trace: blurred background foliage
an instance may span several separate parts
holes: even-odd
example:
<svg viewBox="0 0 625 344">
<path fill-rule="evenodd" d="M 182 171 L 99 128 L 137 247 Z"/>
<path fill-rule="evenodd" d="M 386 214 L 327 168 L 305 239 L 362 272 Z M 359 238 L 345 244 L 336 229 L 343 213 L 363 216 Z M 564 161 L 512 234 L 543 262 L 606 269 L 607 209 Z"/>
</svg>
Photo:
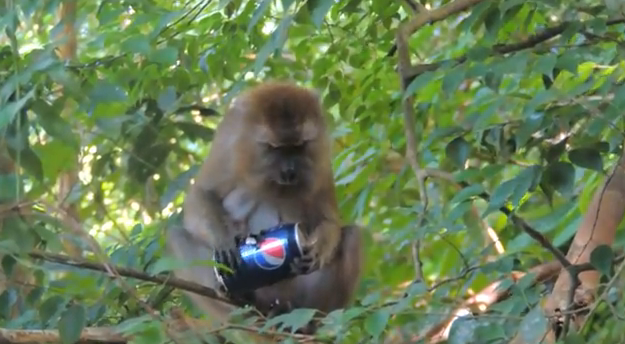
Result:
<svg viewBox="0 0 625 344">
<path fill-rule="evenodd" d="M 331 317 L 324 328 L 330 341 L 350 343 L 415 340 L 461 302 L 513 270 L 524 271 L 553 257 L 497 210 L 507 205 L 561 249 L 566 250 L 592 195 L 623 149 L 625 26 L 619 1 L 482 1 L 463 13 L 421 28 L 409 38 L 413 62 L 418 65 L 406 92 L 416 96 L 416 123 L 419 163 L 434 174 L 426 183 L 428 203 L 425 213 L 415 176 L 404 156 L 406 144 L 394 42 L 397 26 L 414 16 L 409 1 L 365 0 L 212 0 L 168 1 L 164 0 L 78 1 L 76 17 L 77 54 L 66 62 L 57 55 L 64 27 L 59 14 L 60 0 L 3 1 L 0 21 L 0 139 L 0 246 L 5 279 L 0 297 L 0 325 L 5 328 L 58 328 L 66 342 L 72 342 L 83 326 L 117 325 L 134 336 L 133 343 L 156 343 L 168 340 L 157 319 L 145 314 L 144 302 L 164 315 L 176 304 L 191 312 L 193 308 L 177 289 L 129 278 L 122 284 L 110 275 L 32 258 L 32 250 L 96 257 L 106 254 L 110 263 L 157 275 L 171 268 L 163 258 L 163 233 L 168 218 L 180 209 L 186 187 L 210 147 L 213 131 L 229 101 L 243 88 L 269 78 L 287 78 L 320 90 L 333 128 L 335 181 L 343 220 L 366 225 L 365 251 L 367 262 L 354 307 Z M 504 343 L 518 331 L 531 331 L 547 323 L 532 310 L 550 285 L 516 284 L 506 300 L 450 331 L 449 343 Z M 607 307 L 599 307 L 582 333 L 587 342 L 615 343 L 624 341 L 619 318 Z M 414 243 L 419 238 L 425 283 L 415 283 Z M 59 199 L 59 178 L 73 170 L 79 175 L 69 192 Z M 623 309 L 622 287 L 612 298 L 617 309 Z M 99 253 L 79 228 L 93 236 L 104 251 Z M 421 1 L 429 9 L 440 7 L 449 1 Z M 625 239 L 621 229 L 614 250 L 622 249 Z M 491 195 L 489 203 L 478 197 L 484 191 Z M 74 213 L 61 209 L 73 203 Z"/>
</svg>

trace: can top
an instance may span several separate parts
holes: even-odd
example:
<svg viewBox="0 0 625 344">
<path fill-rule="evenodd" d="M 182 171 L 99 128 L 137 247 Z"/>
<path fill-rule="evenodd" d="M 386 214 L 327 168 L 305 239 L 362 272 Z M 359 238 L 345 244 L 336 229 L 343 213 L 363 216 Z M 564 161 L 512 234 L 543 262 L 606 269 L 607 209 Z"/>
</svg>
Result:
<svg viewBox="0 0 625 344">
<path fill-rule="evenodd" d="M 301 230 L 299 226 L 299 222 L 294 224 L 294 239 L 300 255 L 304 254 L 303 253 L 303 252 L 300 240 Z"/>
</svg>

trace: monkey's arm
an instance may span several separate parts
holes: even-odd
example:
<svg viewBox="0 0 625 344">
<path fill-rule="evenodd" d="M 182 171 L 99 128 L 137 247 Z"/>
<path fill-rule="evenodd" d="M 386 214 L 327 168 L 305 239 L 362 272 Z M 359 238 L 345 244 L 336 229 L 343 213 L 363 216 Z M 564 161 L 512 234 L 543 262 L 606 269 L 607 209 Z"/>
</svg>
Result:
<svg viewBox="0 0 625 344">
<path fill-rule="evenodd" d="M 236 246 L 238 234 L 234 223 L 225 210 L 222 201 L 216 190 L 207 189 L 194 185 L 187 194 L 184 204 L 184 228 L 201 244 L 209 247 L 215 251 L 218 261 L 227 265 L 232 268 L 236 268 L 240 262 L 240 256 Z"/>
</svg>

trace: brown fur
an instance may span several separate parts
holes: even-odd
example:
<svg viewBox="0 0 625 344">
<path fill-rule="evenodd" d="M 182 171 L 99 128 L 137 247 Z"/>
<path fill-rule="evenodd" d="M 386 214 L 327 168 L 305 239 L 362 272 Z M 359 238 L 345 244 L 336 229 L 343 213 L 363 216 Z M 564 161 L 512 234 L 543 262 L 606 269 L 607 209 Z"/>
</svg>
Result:
<svg viewBox="0 0 625 344">
<path fill-rule="evenodd" d="M 194 184 L 189 188 L 184 205 L 184 229 L 191 240 L 180 240 L 174 236 L 168 238 L 168 244 L 176 256 L 189 259 L 194 249 L 186 246 L 204 244 L 201 249 L 195 248 L 202 255 L 210 255 L 217 250 L 235 249 L 235 235 L 255 233 L 282 223 L 300 223 L 318 270 L 261 288 L 254 292 L 254 305 L 262 311 L 268 311 L 277 302 L 288 309 L 301 307 L 312 308 L 327 312 L 344 307 L 349 303 L 360 275 L 362 261 L 360 228 L 353 226 L 343 226 L 340 221 L 331 166 L 330 143 L 318 95 L 309 90 L 287 82 L 268 82 L 244 92 L 233 104 L 218 127 L 209 155 L 198 173 Z M 180 272 L 190 278 L 213 288 L 217 285 L 213 270 Z M 294 164 L 296 184 L 283 183 L 281 169 L 288 159 Z M 223 313 L 222 306 L 211 300 L 204 299 L 200 305 L 206 313 Z M 210 259 L 210 257 L 196 257 L 196 259 Z"/>
</svg>

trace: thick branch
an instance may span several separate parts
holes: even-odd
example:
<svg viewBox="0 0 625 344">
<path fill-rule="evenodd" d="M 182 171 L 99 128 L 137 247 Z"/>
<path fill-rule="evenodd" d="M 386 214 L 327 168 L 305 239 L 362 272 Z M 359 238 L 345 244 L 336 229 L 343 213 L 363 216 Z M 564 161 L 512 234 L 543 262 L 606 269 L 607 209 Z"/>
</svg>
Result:
<svg viewBox="0 0 625 344">
<path fill-rule="evenodd" d="M 617 229 L 625 214 L 625 149 L 613 172 L 596 192 L 585 214 L 567 255 L 568 259 L 574 264 L 585 264 L 590 262 L 590 256 L 594 249 L 601 245 L 612 246 Z M 563 313 L 570 314 L 571 308 L 573 304 L 587 305 L 593 301 L 593 295 L 599 284 L 600 276 L 599 271 L 591 270 L 579 273 L 573 270 L 565 274 L 561 273 L 556 282 L 552 293 L 546 303 L 545 310 L 547 315 L 557 315 Z M 556 330 L 567 329 L 571 318 L 568 314 L 566 317 L 558 316 L 548 335 L 548 339 L 553 342 L 556 338 Z M 580 325 L 584 319 L 584 315 L 574 315 L 574 325 Z M 576 290 L 579 285 L 580 290 Z"/>
<path fill-rule="evenodd" d="M 488 309 L 488 307 L 504 299 L 510 295 L 510 287 L 504 289 L 500 287 L 505 280 L 503 279 L 492 283 L 481 291 L 465 300 L 461 305 L 454 309 L 446 319 L 429 329 L 424 336 L 428 343 L 434 343 L 445 340 L 453 322 L 461 314 L 469 312 L 474 309 L 476 309 L 475 305 L 485 306 L 484 309 Z M 535 274 L 533 284 L 540 283 L 552 277 L 562 268 L 558 261 L 546 263 L 534 267 L 529 270 L 529 274 Z M 513 272 L 507 277 L 516 282 L 527 274 L 523 272 Z"/>
<path fill-rule="evenodd" d="M 261 334 L 268 338 L 273 338 L 272 342 L 276 342 L 282 339 L 289 337 L 301 343 L 322 342 L 313 336 L 294 334 L 283 332 L 267 330 L 262 331 L 258 327 L 236 324 L 227 324 L 213 330 L 210 321 L 193 319 L 172 314 L 173 317 L 164 321 L 163 323 L 167 330 L 182 336 L 194 336 L 201 333 L 210 334 L 217 334 L 226 330 L 239 330 L 252 333 Z M 0 328 L 0 342 L 5 343 L 61 343 L 61 338 L 58 330 L 12 329 Z M 109 344 L 126 343 L 132 340 L 135 335 L 133 333 L 126 335 L 122 333 L 115 327 L 87 327 L 82 330 L 78 343 L 104 343 Z M 199 332 L 194 334 L 189 330 Z M 197 338 L 192 342 L 197 342 Z"/>
</svg>

